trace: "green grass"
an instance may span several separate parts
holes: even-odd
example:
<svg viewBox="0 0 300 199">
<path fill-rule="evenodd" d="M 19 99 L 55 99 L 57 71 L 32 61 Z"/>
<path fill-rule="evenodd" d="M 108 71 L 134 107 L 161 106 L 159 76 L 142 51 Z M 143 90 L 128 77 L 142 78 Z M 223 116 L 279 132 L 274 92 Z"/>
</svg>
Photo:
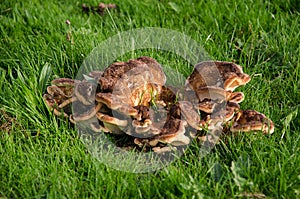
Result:
<svg viewBox="0 0 300 199">
<path fill-rule="evenodd" d="M 24 1 L 6 1 L 0 5 L 0 175 L 0 198 L 172 198 L 241 198 L 265 196 L 269 198 L 300 198 L 300 192 L 300 88 L 300 11 L 299 2 L 295 0 L 281 1 L 230 1 L 226 3 L 222 1 L 171 1 L 115 1 L 119 8 L 102 17 L 95 14 L 88 15 L 81 12 L 81 4 L 95 5 L 99 2 L 93 0 L 81 1 L 59 1 L 47 2 L 35 0 L 30 2 Z M 247 85 L 238 89 L 245 93 L 246 99 L 241 104 L 242 109 L 254 109 L 265 114 L 275 122 L 275 133 L 270 136 L 246 134 L 226 138 L 207 156 L 200 158 L 198 144 L 193 144 L 185 155 L 167 167 L 154 173 L 138 174 L 117 171 L 100 163 L 89 154 L 84 144 L 78 139 L 76 131 L 68 122 L 55 118 L 47 109 L 41 97 L 50 81 L 57 77 L 74 77 L 86 56 L 101 42 L 119 32 L 142 27 L 160 27 L 173 29 L 188 35 L 202 45 L 212 59 L 235 62 L 243 66 L 244 71 L 251 75 L 252 79 Z M 142 55 L 152 56 L 162 63 L 171 66 L 186 76 L 192 71 L 192 66 L 184 60 L 171 53 L 148 50 L 141 50 L 126 54 L 119 60 Z M 66 40 L 66 35 L 72 31 L 73 44 Z M 64 24 L 67 19 L 71 21 L 71 27 Z"/>
</svg>

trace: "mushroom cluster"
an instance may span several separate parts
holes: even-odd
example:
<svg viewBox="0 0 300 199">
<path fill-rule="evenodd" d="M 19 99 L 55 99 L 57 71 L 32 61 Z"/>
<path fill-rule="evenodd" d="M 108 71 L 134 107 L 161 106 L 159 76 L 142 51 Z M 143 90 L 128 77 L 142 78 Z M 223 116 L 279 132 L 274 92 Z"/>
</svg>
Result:
<svg viewBox="0 0 300 199">
<path fill-rule="evenodd" d="M 232 132 L 241 132 L 260 131 L 271 134 L 274 130 L 273 122 L 263 114 L 253 110 L 240 110 L 239 103 L 243 101 L 245 95 L 241 92 L 233 92 L 239 86 L 244 85 L 250 81 L 250 76 L 244 73 L 241 66 L 229 62 L 209 61 L 202 62 L 196 65 L 193 72 L 187 79 L 184 88 L 178 88 L 166 85 L 167 78 L 160 64 L 152 58 L 144 56 L 124 62 L 116 62 L 107 67 L 104 71 L 92 71 L 82 80 L 76 80 L 65 78 L 55 78 L 47 88 L 47 93 L 43 97 L 48 107 L 58 116 L 68 117 L 71 122 L 82 128 L 87 128 L 96 133 L 107 133 L 113 136 L 121 136 L 128 137 L 136 148 L 160 152 L 168 151 L 170 147 L 187 146 L 195 136 L 203 135 L 207 130 L 215 128 L 219 124 Z M 206 136 L 200 137 L 203 141 Z"/>
</svg>

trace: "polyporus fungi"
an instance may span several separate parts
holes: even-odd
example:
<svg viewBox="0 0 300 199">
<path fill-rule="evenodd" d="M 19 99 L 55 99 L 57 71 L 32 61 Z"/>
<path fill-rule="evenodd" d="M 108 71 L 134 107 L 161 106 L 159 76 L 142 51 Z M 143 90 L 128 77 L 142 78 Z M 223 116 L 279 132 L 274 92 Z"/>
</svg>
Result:
<svg viewBox="0 0 300 199">
<path fill-rule="evenodd" d="M 191 75 L 187 78 L 185 87 L 182 89 L 166 86 L 166 76 L 160 64 L 152 58 L 144 56 L 124 62 L 116 62 L 107 67 L 104 71 L 92 71 L 82 81 L 65 78 L 54 79 L 47 88 L 47 94 L 44 94 L 44 99 L 48 107 L 58 116 L 69 117 L 71 122 L 84 126 L 98 133 L 105 132 L 117 136 L 128 136 L 136 146 L 141 148 L 145 147 L 158 153 L 162 153 L 172 150 L 172 147 L 185 146 L 189 144 L 192 138 L 200 134 L 206 129 L 220 128 L 220 124 L 226 126 L 232 132 L 242 132 L 259 131 L 272 134 L 274 130 L 273 122 L 264 115 L 254 110 L 240 110 L 240 105 L 245 95 L 241 92 L 233 92 L 237 87 L 245 84 L 250 81 L 250 76 L 244 73 L 241 66 L 230 62 L 208 61 L 197 64 Z M 213 136 L 198 137 L 202 140 L 213 139 Z M 71 103 L 74 107 L 71 112 Z"/>
</svg>

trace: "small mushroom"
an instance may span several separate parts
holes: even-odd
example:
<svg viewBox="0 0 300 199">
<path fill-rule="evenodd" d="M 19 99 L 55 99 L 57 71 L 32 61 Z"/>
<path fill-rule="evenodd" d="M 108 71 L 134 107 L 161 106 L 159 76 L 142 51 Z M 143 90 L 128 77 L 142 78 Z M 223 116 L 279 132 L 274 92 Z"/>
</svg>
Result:
<svg viewBox="0 0 300 199">
<path fill-rule="evenodd" d="M 254 110 L 242 110 L 237 113 L 237 114 L 233 120 L 234 121 L 232 126 L 230 129 L 231 132 L 242 132 L 257 131 L 261 131 L 266 134 L 272 134 L 274 131 L 274 125 L 272 121 L 265 116 L 265 115 Z"/>
</svg>

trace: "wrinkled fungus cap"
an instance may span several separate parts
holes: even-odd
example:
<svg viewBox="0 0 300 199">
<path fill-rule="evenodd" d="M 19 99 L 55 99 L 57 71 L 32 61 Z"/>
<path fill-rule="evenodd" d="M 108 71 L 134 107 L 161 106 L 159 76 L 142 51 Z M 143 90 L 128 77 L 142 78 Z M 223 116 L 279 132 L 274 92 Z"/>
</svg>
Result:
<svg viewBox="0 0 300 199">
<path fill-rule="evenodd" d="M 229 129 L 233 132 L 244 132 L 257 131 L 261 131 L 266 134 L 268 133 L 271 134 L 274 132 L 274 125 L 272 121 L 265 116 L 265 115 L 254 110 L 242 110 L 237 113 L 237 114 L 234 119 L 234 121 L 233 126 Z"/>
</svg>

